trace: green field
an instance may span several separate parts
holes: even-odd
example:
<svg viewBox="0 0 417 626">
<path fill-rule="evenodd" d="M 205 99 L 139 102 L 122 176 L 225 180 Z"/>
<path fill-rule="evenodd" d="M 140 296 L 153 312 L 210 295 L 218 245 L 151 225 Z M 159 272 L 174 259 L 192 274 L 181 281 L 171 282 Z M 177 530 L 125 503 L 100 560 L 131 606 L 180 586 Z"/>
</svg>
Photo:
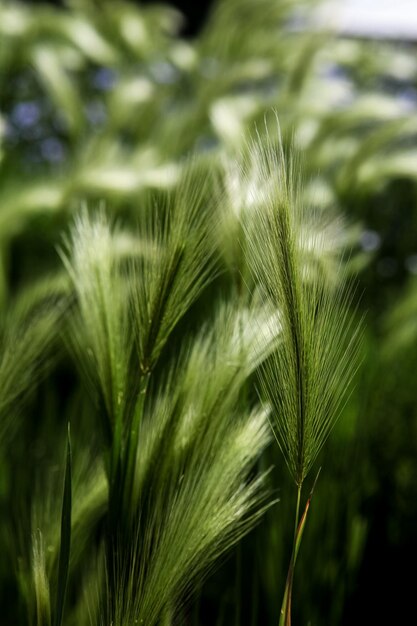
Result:
<svg viewBox="0 0 417 626">
<path fill-rule="evenodd" d="M 294 15 L 307 17 L 317 3 L 298 0 L 217 0 L 198 37 L 182 38 L 182 15 L 167 6 L 105 0 L 68 0 L 63 7 L 0 0 L 0 552 L 0 624 L 41 626 L 336 626 L 412 623 L 414 585 L 408 571 L 416 556 L 417 486 L 417 62 L 415 44 L 340 37 L 329 32 L 299 28 Z"/>
</svg>

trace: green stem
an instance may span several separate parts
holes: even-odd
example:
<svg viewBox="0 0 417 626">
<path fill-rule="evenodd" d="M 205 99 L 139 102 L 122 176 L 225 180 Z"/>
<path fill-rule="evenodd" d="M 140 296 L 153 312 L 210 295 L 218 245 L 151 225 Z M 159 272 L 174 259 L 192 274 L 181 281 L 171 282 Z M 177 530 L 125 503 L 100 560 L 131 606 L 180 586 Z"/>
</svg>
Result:
<svg viewBox="0 0 417 626">
<path fill-rule="evenodd" d="M 298 484 L 300 485 L 297 485 L 297 498 L 296 505 L 295 522 L 294 526 L 293 543 L 293 550 L 294 550 L 296 543 L 297 533 L 299 522 L 299 516 L 300 506 L 301 496 L 302 484 Z"/>
<path fill-rule="evenodd" d="M 302 484 L 297 484 L 297 500 L 295 522 L 295 527 L 292 552 L 287 577 L 284 595 L 280 615 L 279 626 L 291 626 L 291 606 L 293 579 L 295 566 L 299 551 L 314 490 L 320 473 L 321 467 L 316 476 L 302 515 L 300 516 L 300 507 Z"/>
<path fill-rule="evenodd" d="M 297 487 L 297 494 L 295 518 L 293 540 L 291 556 L 287 576 L 285 589 L 280 614 L 279 626 L 290 626 L 291 622 L 291 601 L 293 578 L 296 558 L 298 553 L 297 546 L 297 541 L 299 529 L 299 518 L 302 484 L 298 484 Z"/>
</svg>

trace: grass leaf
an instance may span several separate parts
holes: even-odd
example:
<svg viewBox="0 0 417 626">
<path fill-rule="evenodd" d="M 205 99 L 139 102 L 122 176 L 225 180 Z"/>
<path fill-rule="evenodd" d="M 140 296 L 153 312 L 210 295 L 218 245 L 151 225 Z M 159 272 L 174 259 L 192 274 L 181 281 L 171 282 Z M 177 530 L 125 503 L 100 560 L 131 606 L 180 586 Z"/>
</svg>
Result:
<svg viewBox="0 0 417 626">
<path fill-rule="evenodd" d="M 61 626 L 63 616 L 69 569 L 71 542 L 71 524 L 72 502 L 72 481 L 70 427 L 68 423 L 68 433 L 67 444 L 66 463 L 62 509 L 61 524 L 60 547 L 58 574 L 57 596 L 55 609 L 54 626 Z"/>
</svg>

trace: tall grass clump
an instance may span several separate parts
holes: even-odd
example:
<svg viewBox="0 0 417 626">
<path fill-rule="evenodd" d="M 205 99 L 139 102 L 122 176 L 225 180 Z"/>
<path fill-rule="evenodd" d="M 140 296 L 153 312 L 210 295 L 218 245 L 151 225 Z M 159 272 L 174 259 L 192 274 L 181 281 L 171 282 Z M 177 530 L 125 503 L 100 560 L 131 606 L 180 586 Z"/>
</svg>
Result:
<svg viewBox="0 0 417 626">
<path fill-rule="evenodd" d="M 168 626 L 188 620 L 187 603 L 220 559 L 252 529 L 273 503 L 273 484 L 265 453 L 274 433 L 296 487 L 297 497 L 293 546 L 279 624 L 290 625 L 293 575 L 310 501 L 303 503 L 303 490 L 307 477 L 344 404 L 352 375 L 357 367 L 358 329 L 349 310 L 352 290 L 344 284 L 343 223 L 318 209 L 307 209 L 295 156 L 286 158 L 280 137 L 275 144 L 268 135 L 256 138 L 243 158 L 203 159 L 181 164 L 181 178 L 175 191 L 142 195 L 135 214 L 111 218 L 108 207 L 84 206 L 74 218 L 58 251 L 62 266 L 57 275 L 24 295 L 5 325 L 3 360 L 14 362 L 9 341 L 15 336 L 15 351 L 31 378 L 46 358 L 47 348 L 55 342 L 75 381 L 59 424 L 54 424 L 53 409 L 38 426 L 37 438 L 50 441 L 37 467 L 36 487 L 29 496 L 21 534 L 32 539 L 20 553 L 17 584 L 30 622 L 38 626 L 85 624 Z M 26 378 L 11 396 L 4 377 L 4 410 L 26 389 Z M 67 422 L 71 422 L 71 443 L 68 429 L 66 457 L 59 455 Z M 0 377 L 6 372 L 0 359 Z"/>
<path fill-rule="evenodd" d="M 59 534 L 55 511 L 54 567 L 46 565 L 42 531 L 33 531 L 35 567 L 31 569 L 37 595 L 32 605 L 39 607 L 38 595 L 44 601 L 36 623 L 40 626 L 54 614 L 50 604 L 50 589 L 61 588 L 66 581 L 61 565 L 57 571 L 58 545 L 66 546 L 77 554 L 67 562 L 68 585 L 73 601 L 73 616 L 92 614 L 97 623 L 153 625 L 175 621 L 177 612 L 221 555 L 248 532 L 270 504 L 265 472 L 254 472 L 253 466 L 270 441 L 267 409 L 255 403 L 242 404 L 242 391 L 250 377 L 279 341 L 280 325 L 271 306 L 254 297 L 250 304 L 231 301 L 223 294 L 208 308 L 203 295 L 219 275 L 220 259 L 213 228 L 220 205 L 209 176 L 192 163 L 175 193 L 145 202 L 132 235 L 112 224 L 103 210 L 80 212 L 60 253 L 73 287 L 73 304 L 69 312 L 67 342 L 78 366 L 94 417 L 92 430 L 97 432 L 108 489 L 100 487 L 100 495 L 84 505 L 85 525 L 76 498 L 86 499 L 81 489 L 73 499 L 72 527 Z M 82 566 L 77 538 L 91 535 L 95 523 L 98 538 L 88 572 Z M 81 595 L 73 576 L 79 567 L 88 580 L 88 597 Z M 194 323 L 200 313 L 192 308 L 203 301 L 203 323 Z M 69 501 L 69 488 L 65 488 L 62 520 Z M 74 439 L 74 471 L 77 475 L 77 435 Z M 267 327 L 261 340 L 256 336 L 259 327 Z M 64 588 L 60 596 L 59 611 L 63 610 Z"/>
<path fill-rule="evenodd" d="M 72 409 L 72 447 L 68 436 L 64 488 L 45 474 L 32 498 L 31 524 L 32 546 L 20 568 L 20 584 L 30 618 L 36 626 L 98 623 L 118 625 L 141 623 L 152 626 L 181 622 L 186 603 L 222 555 L 242 539 L 273 503 L 266 464 L 255 466 L 274 434 L 298 491 L 293 546 L 280 623 L 290 625 L 293 573 L 310 501 L 300 516 L 304 482 L 342 408 L 356 363 L 358 329 L 349 314 L 350 290 L 343 286 L 342 223 L 305 208 L 295 159 L 286 159 L 280 140 L 276 145 L 268 138 L 255 140 L 243 162 L 227 159 L 222 184 L 197 163 L 186 164 L 177 190 L 145 199 L 130 229 L 111 221 L 103 207 L 96 210 L 86 207 L 77 215 L 59 253 L 67 276 L 62 279 L 67 304 L 63 337 L 78 368 L 84 425 Z M 259 378 L 260 403 L 252 383 Z"/>
<path fill-rule="evenodd" d="M 31 393 L 51 369 L 56 359 L 57 336 L 67 304 L 66 300 L 67 284 L 59 277 L 55 279 L 45 279 L 33 285 L 22 288 L 18 296 L 14 298 L 9 306 L 0 313 L 0 448 L 8 442 L 18 431 L 22 410 Z"/>
<path fill-rule="evenodd" d="M 302 490 L 307 477 L 346 401 L 349 385 L 357 366 L 359 328 L 349 310 L 352 290 L 344 284 L 343 260 L 339 258 L 331 273 L 324 273 L 314 260 L 323 257 L 328 249 L 335 248 L 340 237 L 340 223 L 331 220 L 317 210 L 308 208 L 303 200 L 299 164 L 293 154 L 286 157 L 281 141 L 274 143 L 268 136 L 263 143 L 252 144 L 250 160 L 257 165 L 258 181 L 253 188 L 254 198 L 261 191 L 261 200 L 253 203 L 253 219 L 245 226 L 252 277 L 263 290 L 266 299 L 272 303 L 279 315 L 281 330 L 279 346 L 260 367 L 260 393 L 270 410 L 270 422 L 277 442 L 296 487 L 297 492 L 293 548 L 281 612 L 280 626 L 291 624 L 291 595 L 294 568 L 311 498 L 311 494 L 301 515 Z"/>
<path fill-rule="evenodd" d="M 277 622 L 277 589 L 285 587 L 286 564 L 292 552 L 281 621 L 289 623 L 293 572 L 304 528 L 302 559 L 298 560 L 293 620 L 300 623 L 350 625 L 359 615 L 364 623 L 406 622 L 412 613 L 413 579 L 396 575 L 414 546 L 417 514 L 417 413 L 415 399 L 417 285 L 416 214 L 417 58 L 412 44 L 312 30 L 317 4 L 308 0 L 215 0 L 199 33 L 183 38 L 181 15 L 171 7 L 130 1 L 91 0 L 51 3 L 0 0 L 0 549 L 0 621 L 10 624 L 85 626 L 135 623 L 194 626 L 271 624 Z M 356 296 L 350 278 L 356 272 L 364 293 L 357 308 L 369 310 L 364 341 L 365 365 L 348 400 L 357 361 Z M 298 161 L 261 132 L 252 146 L 246 148 L 253 126 L 276 128 L 272 109 L 278 110 L 285 145 L 292 134 L 296 150 L 303 150 L 302 181 Z M 281 500 L 247 539 L 239 541 L 258 519 L 277 492 Z M 311 515 L 305 525 L 316 465 L 323 465 Z M 200 583 L 230 549 L 231 558 L 210 581 Z M 70 422 L 72 455 L 64 454 Z M 274 433 L 283 454 L 268 444 Z M 378 568 L 382 551 L 387 567 Z M 332 219 L 340 210 L 348 219 Z"/>
</svg>

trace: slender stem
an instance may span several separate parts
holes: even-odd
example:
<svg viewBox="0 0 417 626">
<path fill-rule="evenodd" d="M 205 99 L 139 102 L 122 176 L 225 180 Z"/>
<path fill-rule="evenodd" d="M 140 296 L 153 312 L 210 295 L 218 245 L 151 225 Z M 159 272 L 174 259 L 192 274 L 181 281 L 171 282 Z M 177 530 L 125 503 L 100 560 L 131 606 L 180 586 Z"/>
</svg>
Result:
<svg viewBox="0 0 417 626">
<path fill-rule="evenodd" d="M 279 626 L 291 626 L 291 601 L 293 580 L 294 570 L 297 553 L 297 541 L 299 522 L 300 505 L 301 499 L 302 484 L 301 483 L 297 485 L 297 495 L 295 517 L 293 541 L 291 556 L 287 576 L 284 594 L 280 614 Z"/>
<path fill-rule="evenodd" d="M 299 521 L 299 516 L 300 506 L 301 496 L 302 484 L 298 484 L 300 485 L 297 485 L 297 497 L 296 506 L 295 521 L 294 525 L 293 546 L 293 552 L 295 547 L 296 541 L 297 532 Z"/>
<path fill-rule="evenodd" d="M 297 494 L 297 500 L 295 522 L 295 529 L 292 553 L 289 567 L 287 577 L 284 595 L 280 616 L 279 626 L 291 626 L 291 605 L 293 581 L 295 566 L 302 539 L 309 510 L 313 494 L 320 472 L 320 467 L 314 482 L 305 506 L 303 513 L 300 518 L 300 505 L 302 484 L 297 485 L 298 489 Z"/>
</svg>

